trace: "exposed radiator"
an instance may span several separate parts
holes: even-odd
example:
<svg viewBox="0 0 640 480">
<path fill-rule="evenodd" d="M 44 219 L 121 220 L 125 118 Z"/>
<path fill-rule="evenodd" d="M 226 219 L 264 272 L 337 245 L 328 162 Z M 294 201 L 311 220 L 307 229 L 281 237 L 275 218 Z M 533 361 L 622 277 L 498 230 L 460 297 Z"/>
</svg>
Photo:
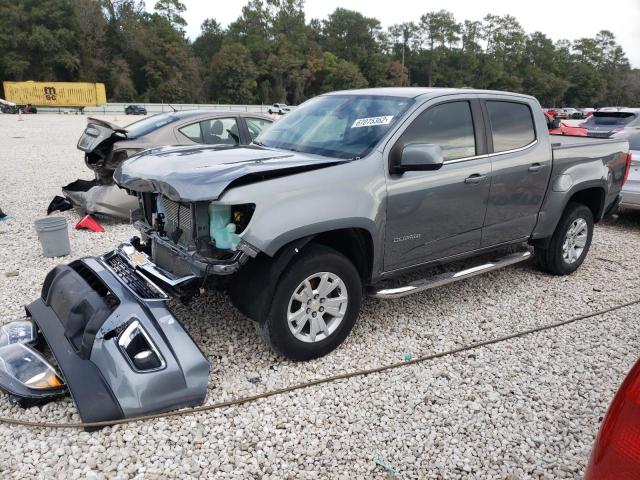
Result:
<svg viewBox="0 0 640 480">
<path fill-rule="evenodd" d="M 193 215 L 191 207 L 171 200 L 163 196 L 159 196 L 160 210 L 164 212 L 165 218 L 165 230 L 167 234 L 172 240 L 185 244 L 193 239 Z M 182 230 L 180 236 L 176 239 L 174 234 L 178 229 Z"/>
</svg>

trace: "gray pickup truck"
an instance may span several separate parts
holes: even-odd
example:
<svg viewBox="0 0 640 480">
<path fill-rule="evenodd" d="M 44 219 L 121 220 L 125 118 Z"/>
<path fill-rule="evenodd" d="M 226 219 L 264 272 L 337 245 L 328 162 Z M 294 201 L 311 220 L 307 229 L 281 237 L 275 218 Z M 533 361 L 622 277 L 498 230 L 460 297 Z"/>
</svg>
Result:
<svg viewBox="0 0 640 480">
<path fill-rule="evenodd" d="M 533 254 L 540 268 L 554 275 L 569 275 L 582 264 L 590 248 L 594 224 L 616 210 L 629 163 L 627 141 L 549 135 L 541 107 L 533 97 L 518 94 L 462 89 L 394 88 L 336 92 L 311 99 L 266 130 L 250 146 L 185 146 L 148 150 L 129 159 L 115 171 L 115 182 L 140 199 L 139 236 L 99 258 L 84 258 L 50 272 L 41 297 L 28 307 L 29 315 L 43 332 L 84 419 L 118 418 L 202 402 L 206 390 L 208 363 L 166 305 L 168 297 L 188 297 L 210 287 L 226 288 L 235 307 L 257 322 L 272 348 L 290 359 L 305 360 L 328 354 L 344 340 L 357 320 L 364 292 L 378 298 L 397 298 L 526 260 Z M 409 271 L 464 259 L 468 265 L 406 284 L 383 286 L 381 282 Z M 95 391 L 100 391 L 101 407 L 94 406 Z M 472 262 L 493 252 L 495 259 Z"/>
</svg>

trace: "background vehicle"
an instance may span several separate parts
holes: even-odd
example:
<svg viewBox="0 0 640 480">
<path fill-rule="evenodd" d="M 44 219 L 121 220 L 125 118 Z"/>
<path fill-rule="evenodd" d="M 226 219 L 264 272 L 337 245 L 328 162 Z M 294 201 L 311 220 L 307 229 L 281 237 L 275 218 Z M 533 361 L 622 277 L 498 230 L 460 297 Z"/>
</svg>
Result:
<svg viewBox="0 0 640 480">
<path fill-rule="evenodd" d="M 581 113 L 576 109 L 574 108 L 564 108 L 562 109 L 567 119 L 576 119 L 581 117 Z"/>
<path fill-rule="evenodd" d="M 26 105 L 54 107 L 75 107 L 80 108 L 88 106 L 96 106 L 106 103 L 106 93 L 104 84 L 100 83 L 65 82 L 40 82 L 28 81 L 20 82 L 4 81 L 3 86 L 6 99 L 19 105 Z"/>
<path fill-rule="evenodd" d="M 275 103 L 269 108 L 268 113 L 271 114 L 276 114 L 283 115 L 290 112 L 290 106 L 289 108 L 286 104 L 280 103 Z"/>
<path fill-rule="evenodd" d="M 64 372 L 81 362 L 69 344 L 65 311 L 105 312 L 98 322 L 95 317 L 74 319 L 73 331 L 84 338 L 99 329 L 104 334 L 84 342 L 92 345 L 91 362 L 103 374 L 94 378 L 115 392 L 115 403 L 137 401 L 135 411 L 142 414 L 165 407 L 143 396 L 154 377 L 133 381 L 135 374 L 128 370 L 126 395 L 117 394 L 122 375 L 113 375 L 115 355 L 120 362 L 123 354 L 115 349 L 133 313 L 150 339 L 157 338 L 157 350 L 183 366 L 182 354 L 191 357 L 193 342 L 182 332 L 155 332 L 177 322 L 166 311 L 152 308 L 170 296 L 188 297 L 203 288 L 227 288 L 232 301 L 240 311 L 257 322 L 272 349 L 292 359 L 316 358 L 333 350 L 348 336 L 359 314 L 364 288 L 375 298 L 397 298 L 530 259 L 532 246 L 539 266 L 550 274 L 567 275 L 580 267 L 589 250 L 594 224 L 616 208 L 629 163 L 626 141 L 550 136 L 539 103 L 531 96 L 464 89 L 390 88 L 337 92 L 313 98 L 266 130 L 250 146 L 183 146 L 144 151 L 118 166 L 113 180 L 137 196 L 144 212 L 137 226 L 142 235 L 99 258 L 83 258 L 82 265 L 71 266 L 81 279 L 61 269 L 49 273 L 41 298 L 28 307 L 32 319 L 60 341 L 48 343 L 56 356 L 67 354 L 67 365 L 60 365 L 71 390 L 78 388 L 79 379 Z M 166 398 L 173 392 L 174 408 L 195 397 L 183 385 L 200 384 L 207 374 L 201 367 L 196 375 L 184 370 L 172 386 L 158 376 L 153 383 Z M 449 272 L 392 288 L 380 283 L 410 270 L 449 263 Z M 64 309 L 47 308 L 43 299 L 64 299 Z M 118 311 L 99 309 L 107 297 Z M 478 255 L 490 252 L 498 258 L 488 263 Z M 141 350 L 125 351 L 135 361 Z M 156 341 L 147 341 L 144 351 L 153 350 Z M 468 259 L 464 268 L 451 262 Z M 134 292 L 136 299 L 118 292 Z"/>
<path fill-rule="evenodd" d="M 640 209 L 640 131 L 636 130 L 631 132 L 624 131 L 614 135 L 615 138 L 623 139 L 627 139 L 629 142 L 631 157 L 631 162 L 627 180 L 622 190 L 622 197 L 621 206 L 625 208 L 637 210 Z"/>
<path fill-rule="evenodd" d="M 562 135 L 583 136 L 587 136 L 587 130 L 583 128 L 567 125 L 557 118 L 552 117 L 549 113 L 545 112 L 544 113 L 547 123 L 550 136 L 551 135 Z"/>
<path fill-rule="evenodd" d="M 546 110 L 545 108 L 545 113 L 554 118 L 556 118 L 560 112 L 561 109 L 555 108 L 547 108 Z"/>
<path fill-rule="evenodd" d="M 592 450 L 585 474 L 584 480 L 628 480 L 640 478 L 640 438 L 637 434 L 640 430 L 640 361 L 638 360 L 629 372 L 614 397 L 604 417 Z"/>
<path fill-rule="evenodd" d="M 568 117 L 567 112 L 562 108 L 554 108 L 549 110 L 549 113 L 553 115 L 555 117 L 553 118 L 563 119 L 567 119 Z"/>
<path fill-rule="evenodd" d="M 147 115 L 147 111 L 145 107 L 144 106 L 136 105 L 130 105 L 125 108 L 125 114 L 128 115 Z"/>
<path fill-rule="evenodd" d="M 77 148 L 85 152 L 85 164 L 95 172 L 95 181 L 78 180 L 63 187 L 63 193 L 76 206 L 89 213 L 101 213 L 125 219 L 130 219 L 131 210 L 137 208 L 137 200 L 113 184 L 113 171 L 130 156 L 146 149 L 171 145 L 193 145 L 197 144 L 234 146 L 249 144 L 261 131 L 272 123 L 273 119 L 265 115 L 223 111 L 208 111 L 199 110 L 175 112 L 154 115 L 122 127 L 100 119 L 88 118 L 88 124 L 78 143 Z"/>
<path fill-rule="evenodd" d="M 0 112 L 8 114 L 12 114 L 17 113 L 17 106 L 14 102 L 9 102 L 0 98 Z"/>
<path fill-rule="evenodd" d="M 607 138 L 616 133 L 621 132 L 625 129 L 635 129 L 640 127 L 640 109 L 634 109 L 627 108 L 619 110 L 599 110 L 595 112 L 584 122 L 579 125 L 579 126 L 588 130 L 588 136 L 595 137 Z"/>
<path fill-rule="evenodd" d="M 585 119 L 592 115 L 595 110 L 595 109 L 587 107 L 588 108 L 582 108 L 578 110 L 582 113 L 581 119 Z"/>
<path fill-rule="evenodd" d="M 596 109 L 595 111 L 598 112 L 613 112 L 622 110 L 628 108 L 626 107 L 617 106 L 614 106 L 610 107 L 601 107 Z"/>
<path fill-rule="evenodd" d="M 7 114 L 16 114 L 20 113 L 27 114 L 37 114 L 37 108 L 31 105 L 18 105 L 12 102 L 8 102 L 0 98 L 0 112 Z"/>
</svg>

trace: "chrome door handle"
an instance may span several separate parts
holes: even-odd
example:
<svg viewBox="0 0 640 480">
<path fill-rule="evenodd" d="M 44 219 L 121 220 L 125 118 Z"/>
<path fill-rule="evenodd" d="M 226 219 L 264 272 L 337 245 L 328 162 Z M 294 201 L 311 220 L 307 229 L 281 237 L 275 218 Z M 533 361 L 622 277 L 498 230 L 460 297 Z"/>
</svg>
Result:
<svg viewBox="0 0 640 480">
<path fill-rule="evenodd" d="M 482 182 L 486 177 L 486 175 L 477 174 L 473 174 L 465 179 L 464 182 L 466 184 L 478 184 Z"/>
<path fill-rule="evenodd" d="M 536 172 L 542 169 L 543 167 L 544 166 L 539 163 L 533 163 L 528 169 L 529 172 Z"/>
</svg>

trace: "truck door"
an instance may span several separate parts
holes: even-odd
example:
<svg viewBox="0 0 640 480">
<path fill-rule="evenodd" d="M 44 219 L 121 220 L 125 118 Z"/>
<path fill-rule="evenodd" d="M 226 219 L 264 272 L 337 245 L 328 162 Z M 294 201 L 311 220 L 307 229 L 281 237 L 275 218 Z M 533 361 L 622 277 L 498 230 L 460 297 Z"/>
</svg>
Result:
<svg viewBox="0 0 640 480">
<path fill-rule="evenodd" d="M 442 148 L 445 163 L 438 171 L 406 172 L 399 174 L 387 174 L 387 217 L 385 239 L 385 271 L 391 271 L 470 251 L 479 248 L 489 192 L 490 161 L 486 155 L 486 139 L 481 109 L 478 101 L 467 96 L 451 96 L 452 100 L 429 103 L 411 119 L 407 127 L 392 139 L 387 157 L 390 162 L 408 144 L 437 144 Z"/>
<path fill-rule="evenodd" d="M 487 117 L 489 156 L 491 160 L 491 175 L 489 199 L 482 239 L 482 247 L 528 238 L 535 226 L 551 173 L 551 153 L 547 143 L 538 138 L 538 135 L 548 135 L 540 121 L 537 132 L 530 103 L 525 100 L 496 100 L 487 98 L 482 100 L 484 113 Z"/>
</svg>

